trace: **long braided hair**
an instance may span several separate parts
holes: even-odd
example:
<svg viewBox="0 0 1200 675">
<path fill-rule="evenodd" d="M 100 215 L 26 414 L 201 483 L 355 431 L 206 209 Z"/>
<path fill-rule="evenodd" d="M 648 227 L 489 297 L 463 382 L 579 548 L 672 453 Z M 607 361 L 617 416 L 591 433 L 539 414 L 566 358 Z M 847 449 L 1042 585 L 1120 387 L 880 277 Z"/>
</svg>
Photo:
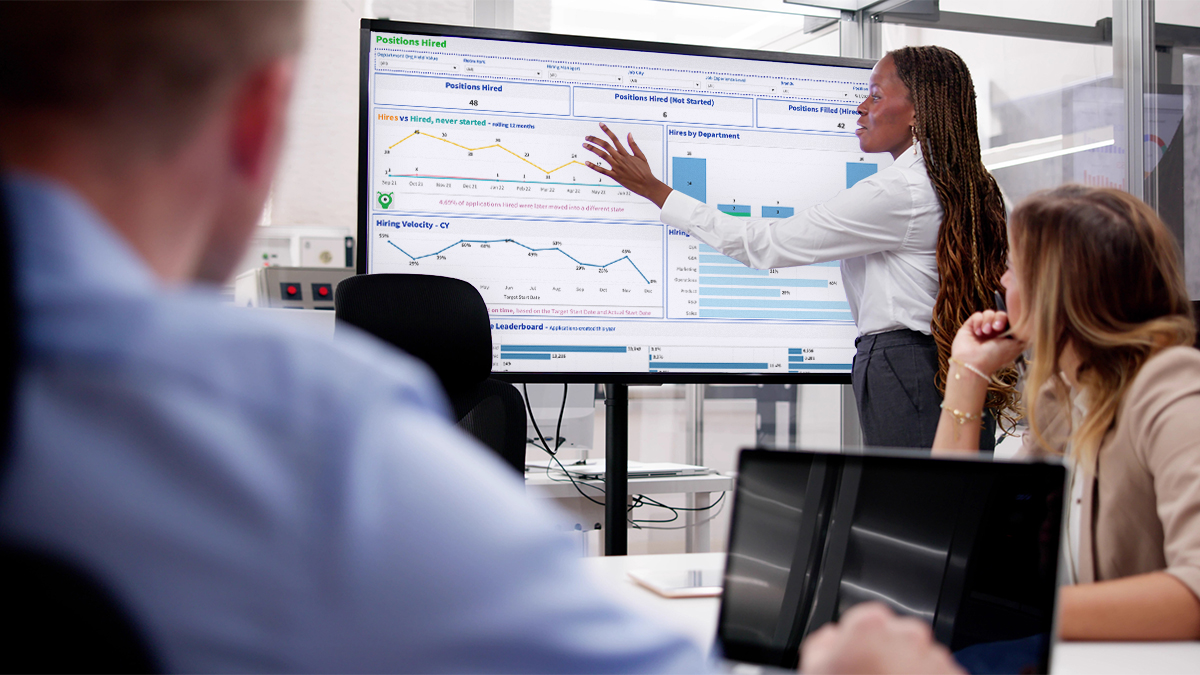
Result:
<svg viewBox="0 0 1200 675">
<path fill-rule="evenodd" d="M 936 245 L 936 259 L 940 283 L 930 328 L 937 346 L 939 363 L 935 385 L 944 392 L 952 341 L 959 327 L 973 312 L 994 306 L 994 291 L 1003 291 L 1000 279 L 1007 266 L 1006 212 L 998 185 L 981 161 L 974 87 L 967 65 L 953 51 L 937 46 L 904 47 L 890 52 L 899 77 L 908 90 L 914 107 L 914 133 L 944 213 Z M 1019 418 L 1016 370 L 1010 367 L 998 372 L 989 386 L 986 405 L 1008 431 Z"/>
</svg>

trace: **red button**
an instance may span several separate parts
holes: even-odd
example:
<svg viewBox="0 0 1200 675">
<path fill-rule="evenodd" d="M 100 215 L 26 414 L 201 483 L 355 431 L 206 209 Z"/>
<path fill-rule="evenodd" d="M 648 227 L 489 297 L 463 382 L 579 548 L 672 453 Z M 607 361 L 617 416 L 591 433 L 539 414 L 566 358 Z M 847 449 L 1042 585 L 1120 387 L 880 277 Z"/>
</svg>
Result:
<svg viewBox="0 0 1200 675">
<path fill-rule="evenodd" d="M 287 291 L 289 295 L 294 295 L 297 291 L 296 287 L 294 286 L 287 286 Z"/>
<path fill-rule="evenodd" d="M 318 291 L 320 295 L 324 296 L 328 295 L 329 291 L 327 287 L 320 287 Z"/>
</svg>

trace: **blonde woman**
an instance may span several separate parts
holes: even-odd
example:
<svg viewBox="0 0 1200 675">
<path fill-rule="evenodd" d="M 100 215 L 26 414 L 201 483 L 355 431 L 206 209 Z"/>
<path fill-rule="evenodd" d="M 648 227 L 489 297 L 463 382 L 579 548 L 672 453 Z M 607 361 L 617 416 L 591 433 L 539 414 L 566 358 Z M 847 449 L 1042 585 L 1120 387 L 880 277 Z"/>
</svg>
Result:
<svg viewBox="0 0 1200 675">
<path fill-rule="evenodd" d="M 1032 352 L 1025 387 L 1030 427 L 1023 450 L 1027 455 L 1063 455 L 1073 464 L 1069 522 L 1064 542 L 1068 572 L 1077 583 L 1061 591 L 1060 628 L 1064 640 L 1192 640 L 1200 637 L 1200 351 L 1192 347 L 1195 335 L 1190 303 L 1173 237 L 1150 208 L 1129 194 L 1113 190 L 1066 186 L 1030 197 L 1015 210 L 1009 223 L 1010 265 L 1003 278 L 1009 312 L 987 311 L 974 314 L 963 324 L 953 341 L 943 408 L 934 445 L 936 452 L 975 451 L 984 399 L 992 374 L 1012 362 L 1027 348 Z"/>
</svg>

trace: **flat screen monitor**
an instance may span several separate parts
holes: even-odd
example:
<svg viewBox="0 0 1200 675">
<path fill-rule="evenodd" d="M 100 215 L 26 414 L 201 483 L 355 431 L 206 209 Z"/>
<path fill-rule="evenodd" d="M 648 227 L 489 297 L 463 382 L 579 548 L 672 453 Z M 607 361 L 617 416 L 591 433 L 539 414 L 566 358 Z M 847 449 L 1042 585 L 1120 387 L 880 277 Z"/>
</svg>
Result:
<svg viewBox="0 0 1200 675">
<path fill-rule="evenodd" d="M 492 317 L 493 373 L 516 381 L 735 382 L 847 382 L 856 334 L 837 262 L 782 269 L 753 270 L 677 229 L 662 225 L 657 206 L 585 166 L 584 138 L 605 122 L 623 139 L 631 133 L 657 175 L 677 190 L 738 217 L 785 218 L 820 203 L 891 163 L 891 156 L 862 154 L 855 135 L 858 105 L 866 93 L 871 61 L 370 20 L 362 21 L 361 68 L 358 273 L 427 273 L 467 280 L 481 292 Z"/>
<path fill-rule="evenodd" d="M 922 619 L 969 673 L 1047 672 L 1054 625 L 1066 472 L 1060 463 L 1022 463 L 985 460 L 931 458 L 916 451 L 873 451 L 865 455 L 747 450 L 740 455 L 718 636 L 724 655 L 733 660 L 795 668 L 802 639 L 862 601 L 885 602 L 894 612 Z"/>
</svg>

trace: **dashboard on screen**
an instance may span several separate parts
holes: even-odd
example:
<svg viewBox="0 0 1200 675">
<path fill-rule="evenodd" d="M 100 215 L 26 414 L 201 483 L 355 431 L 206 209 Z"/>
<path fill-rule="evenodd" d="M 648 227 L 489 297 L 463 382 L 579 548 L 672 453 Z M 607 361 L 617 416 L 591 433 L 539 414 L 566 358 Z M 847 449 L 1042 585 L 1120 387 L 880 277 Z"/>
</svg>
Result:
<svg viewBox="0 0 1200 675">
<path fill-rule="evenodd" d="M 675 189 L 736 217 L 784 219 L 821 202 L 890 164 L 891 156 L 862 154 L 855 133 L 858 104 L 866 95 L 870 64 L 864 61 L 367 20 L 362 31 L 359 273 L 427 273 L 467 280 L 481 292 L 492 318 L 493 373 L 522 380 L 725 381 L 847 381 L 857 333 L 836 262 L 772 270 L 753 270 L 678 229 L 661 224 L 657 206 L 583 165 L 596 157 L 582 148 L 583 140 L 604 122 L 623 139 L 631 133 L 656 175 Z"/>
</svg>

